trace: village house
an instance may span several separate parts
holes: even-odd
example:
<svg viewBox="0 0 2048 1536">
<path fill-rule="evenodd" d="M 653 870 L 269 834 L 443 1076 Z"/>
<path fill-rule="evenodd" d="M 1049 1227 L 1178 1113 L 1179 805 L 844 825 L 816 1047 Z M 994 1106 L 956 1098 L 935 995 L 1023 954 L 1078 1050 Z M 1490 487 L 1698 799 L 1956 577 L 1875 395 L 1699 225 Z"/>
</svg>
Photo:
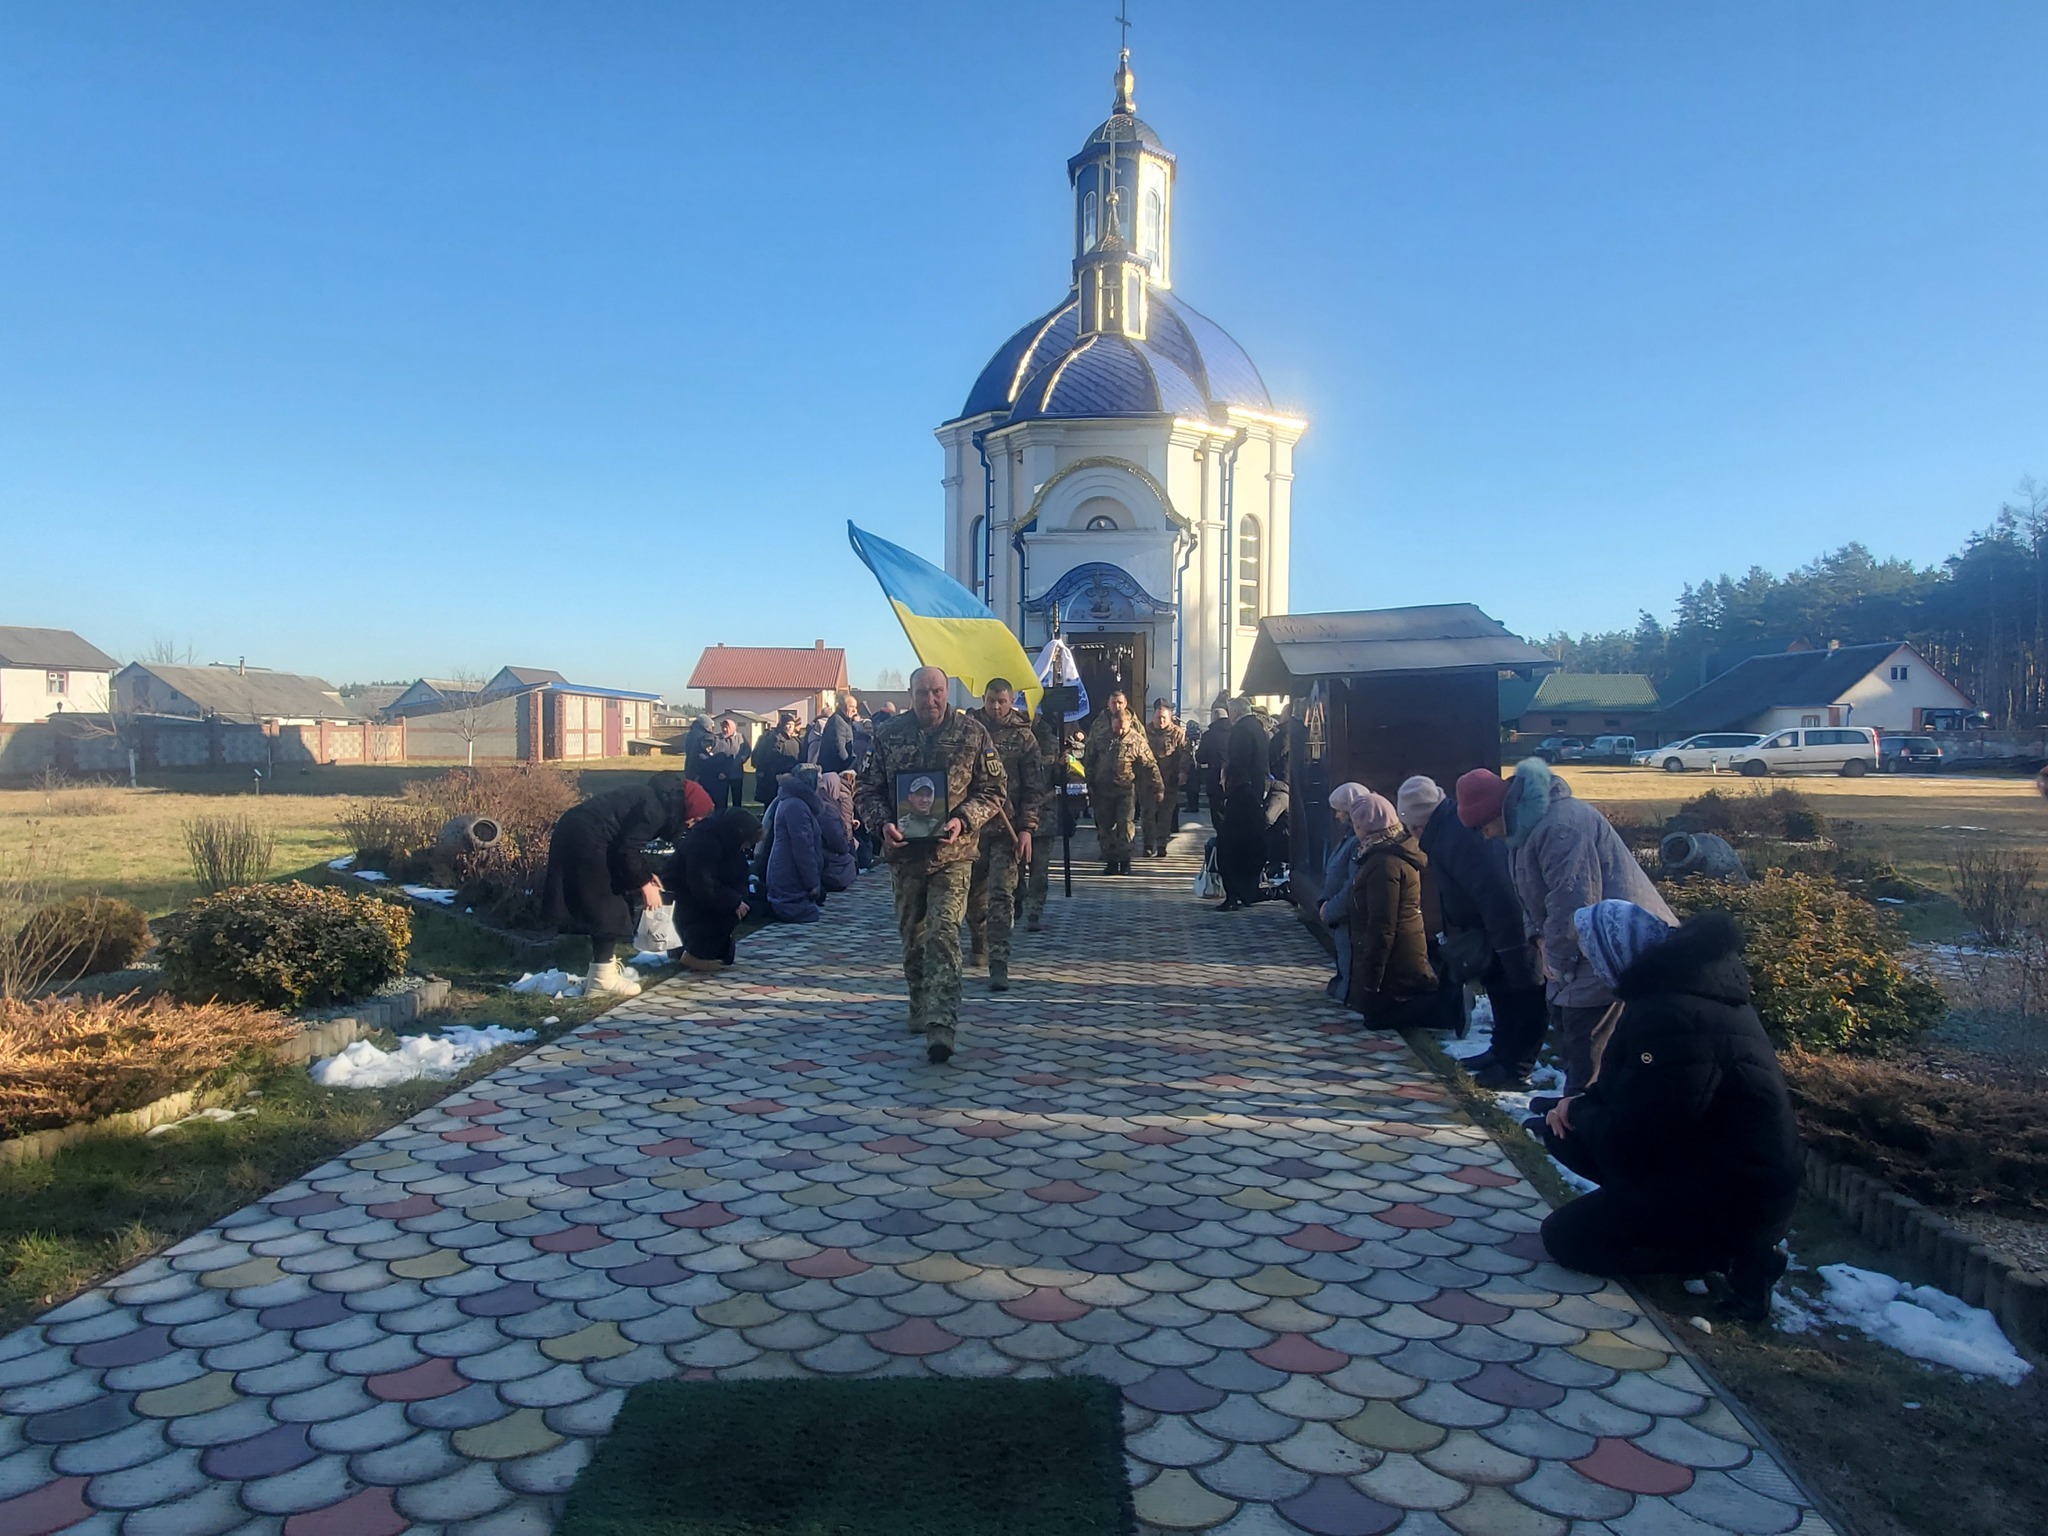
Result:
<svg viewBox="0 0 2048 1536">
<path fill-rule="evenodd" d="M 1521 735 L 1593 738 L 1604 735 L 1634 734 L 1654 716 L 1661 702 L 1649 676 L 1634 673 L 1582 674 L 1555 672 L 1541 678 L 1530 692 L 1526 687 L 1516 690 L 1522 701 L 1504 723 Z M 1504 711 L 1509 690 L 1503 684 Z"/>
<path fill-rule="evenodd" d="M 812 648 L 713 646 L 704 650 L 686 686 L 703 690 L 706 713 L 758 716 L 772 722 L 782 710 L 794 711 L 804 724 L 834 708 L 849 686 L 844 649 L 827 647 L 818 639 Z"/>
<path fill-rule="evenodd" d="M 358 722 L 364 711 L 342 698 L 337 688 L 320 678 L 237 665 L 192 666 L 137 662 L 118 671 L 113 681 L 116 710 L 123 716 L 222 721 L 232 724 L 305 726 L 326 722 Z"/>
<path fill-rule="evenodd" d="M 1908 643 L 1882 642 L 1824 649 L 1800 649 L 1746 659 L 1670 705 L 1652 723 L 1660 742 L 1707 731 L 1736 731 L 1767 734 L 1791 727 L 1865 726 L 1885 733 L 1960 730 L 1976 713 L 1974 702 L 1949 682 Z"/>
<path fill-rule="evenodd" d="M 36 723 L 64 713 L 106 714 L 110 706 L 110 681 L 119 663 L 72 631 L 56 629 L 0 626 L 0 724 Z"/>
<path fill-rule="evenodd" d="M 419 678 L 385 709 L 385 717 L 405 722 L 409 757 L 416 761 L 582 761 L 628 756 L 637 740 L 644 749 L 662 699 L 657 694 L 574 683 L 554 670 L 506 666 L 479 687 L 448 679 Z"/>
</svg>

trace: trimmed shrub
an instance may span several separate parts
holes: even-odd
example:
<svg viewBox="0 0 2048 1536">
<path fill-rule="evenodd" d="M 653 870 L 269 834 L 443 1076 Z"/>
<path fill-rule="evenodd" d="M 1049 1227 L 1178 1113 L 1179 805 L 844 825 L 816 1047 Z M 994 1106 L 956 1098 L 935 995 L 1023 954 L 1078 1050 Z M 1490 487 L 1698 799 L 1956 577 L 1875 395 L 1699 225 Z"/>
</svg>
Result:
<svg viewBox="0 0 2048 1536">
<path fill-rule="evenodd" d="M 410 912 L 404 906 L 374 897 L 293 882 L 232 890 L 196 901 L 161 945 L 164 969 L 174 993 L 183 1000 L 257 1003 L 287 1009 L 327 1005 L 363 995 L 400 974 L 406 962 L 411 936 Z"/>
<path fill-rule="evenodd" d="M 1782 1061 L 1806 1140 L 1832 1158 L 1882 1175 L 1892 1186 L 1932 1205 L 1991 1203 L 2048 1215 L 2048 1130 L 2040 1094 L 1892 1064 L 1789 1052 Z"/>
<path fill-rule="evenodd" d="M 146 918 L 141 909 L 126 901 L 90 894 L 58 901 L 38 909 L 22 926 L 16 941 L 22 951 L 47 956 L 54 977 L 65 980 L 126 968 L 149 947 L 150 937 Z"/>
<path fill-rule="evenodd" d="M 271 1047 L 293 1034 L 293 1022 L 272 1011 L 214 1003 L 190 1005 L 159 998 L 137 1006 L 125 999 L 48 997 L 37 1000 L 0 1000 L 0 1136 L 13 1136 L 133 1109 L 234 1062 L 244 1051 Z"/>
<path fill-rule="evenodd" d="M 1672 830 L 1717 832 L 1732 841 L 1763 840 L 1778 842 L 1808 843 L 1822 840 L 1827 834 L 1826 820 L 1808 796 L 1794 788 L 1779 787 L 1768 790 L 1736 791 L 1709 790 L 1682 805 L 1671 821 Z"/>
<path fill-rule="evenodd" d="M 184 823 L 184 837 L 196 881 L 206 894 L 215 894 L 267 879 L 274 859 L 275 833 L 244 814 L 200 817 Z"/>
<path fill-rule="evenodd" d="M 1871 1052 L 1940 1023 L 1948 1008 L 1939 987 L 1902 964 L 1895 953 L 1905 942 L 1893 922 L 1871 904 L 1818 877 L 1773 871 L 1748 886 L 1673 884 L 1664 893 L 1681 915 L 1716 907 L 1729 911 L 1747 936 L 1746 958 L 1755 986 L 1756 1007 L 1776 1043 L 1815 1050 Z"/>
</svg>

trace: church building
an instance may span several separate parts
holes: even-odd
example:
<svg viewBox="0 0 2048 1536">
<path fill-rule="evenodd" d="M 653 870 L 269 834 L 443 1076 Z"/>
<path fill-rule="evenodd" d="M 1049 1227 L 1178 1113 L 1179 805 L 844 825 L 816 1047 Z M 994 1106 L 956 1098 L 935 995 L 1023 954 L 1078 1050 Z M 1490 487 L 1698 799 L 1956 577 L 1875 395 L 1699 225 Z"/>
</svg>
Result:
<svg viewBox="0 0 2048 1536">
<path fill-rule="evenodd" d="M 1202 717 L 1219 696 L 1237 692 L 1261 617 L 1287 612 L 1293 451 L 1307 423 L 1275 410 L 1258 369 L 1227 332 L 1183 301 L 1173 288 L 1175 157 L 1137 113 L 1127 49 L 1115 74 L 1113 110 L 1066 166 L 1072 190 L 1072 279 L 1063 300 L 1006 340 L 982 371 L 958 416 L 936 429 L 945 454 L 946 568 L 1012 627 L 1033 656 L 1055 630 L 1067 637 L 1093 701 L 1122 685 L 1138 709 L 1161 697 Z"/>
</svg>

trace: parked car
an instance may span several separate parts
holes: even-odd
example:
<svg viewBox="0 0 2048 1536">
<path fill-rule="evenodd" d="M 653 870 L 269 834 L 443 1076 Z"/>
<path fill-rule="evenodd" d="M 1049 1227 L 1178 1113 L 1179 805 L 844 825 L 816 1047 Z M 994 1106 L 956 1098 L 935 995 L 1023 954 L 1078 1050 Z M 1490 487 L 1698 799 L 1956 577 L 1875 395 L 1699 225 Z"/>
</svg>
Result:
<svg viewBox="0 0 2048 1536">
<path fill-rule="evenodd" d="M 1867 727 L 1827 727 L 1780 731 L 1751 748 L 1737 751 L 1730 761 L 1741 772 L 1752 777 L 1791 772 L 1835 772 L 1845 776 L 1861 776 L 1877 768 L 1879 757 L 1876 733 Z"/>
<path fill-rule="evenodd" d="M 1586 752 L 1586 761 L 1626 763 L 1632 759 L 1636 751 L 1635 737 L 1627 735 L 1604 735 L 1596 738 Z"/>
<path fill-rule="evenodd" d="M 1635 754 L 1634 761 L 1643 766 L 1660 766 L 1667 772 L 1695 771 L 1728 766 L 1733 752 L 1757 746 L 1764 738 L 1756 733 L 1703 733 Z"/>
<path fill-rule="evenodd" d="M 1937 772 L 1943 767 L 1944 753 L 1939 743 L 1925 735 L 1893 735 L 1880 738 L 1879 746 L 1879 767 L 1892 772 Z"/>
<path fill-rule="evenodd" d="M 1550 763 L 1581 761 L 1587 756 L 1584 741 L 1574 737 L 1550 737 L 1543 740 L 1536 750 L 1535 755 Z"/>
</svg>

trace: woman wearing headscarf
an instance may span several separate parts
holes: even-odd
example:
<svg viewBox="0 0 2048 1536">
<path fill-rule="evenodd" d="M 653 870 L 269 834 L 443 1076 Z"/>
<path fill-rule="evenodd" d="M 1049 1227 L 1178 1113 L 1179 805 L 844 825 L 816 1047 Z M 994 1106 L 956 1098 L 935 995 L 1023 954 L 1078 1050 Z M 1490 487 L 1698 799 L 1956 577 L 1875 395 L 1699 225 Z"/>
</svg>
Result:
<svg viewBox="0 0 2048 1536">
<path fill-rule="evenodd" d="M 842 892 L 851 889 L 857 878 L 858 871 L 854 785 L 855 774 L 850 771 L 819 774 L 819 798 L 826 814 L 821 820 L 822 882 L 825 892 Z"/>
<path fill-rule="evenodd" d="M 1270 782 L 1268 767 L 1268 739 L 1264 723 L 1249 713 L 1230 725 L 1223 774 L 1223 799 L 1217 815 L 1217 867 L 1224 886 L 1224 900 L 1214 911 L 1233 912 L 1257 901 L 1267 849 L 1266 807 Z"/>
<path fill-rule="evenodd" d="M 728 808 L 693 826 L 679 845 L 667 869 L 668 884 L 676 891 L 676 922 L 685 946 L 679 962 L 689 969 L 707 973 L 735 963 L 734 932 L 752 909 L 748 889 L 751 856 L 760 831 L 757 819 L 744 809 Z"/>
<path fill-rule="evenodd" d="M 1368 789 L 1349 801 L 1348 814 L 1357 840 L 1348 924 L 1352 962 L 1347 1000 L 1376 1029 L 1393 1029 L 1432 1018 L 1438 982 L 1427 957 L 1427 938 L 1421 910 L 1421 879 L 1427 860 L 1401 821 L 1394 803 Z"/>
<path fill-rule="evenodd" d="M 1348 1002 L 1350 988 L 1351 954 L 1348 924 L 1351 908 L 1353 865 L 1359 842 L 1350 822 L 1350 807 L 1368 792 L 1362 784 L 1347 782 L 1332 788 L 1327 803 L 1337 826 L 1325 860 L 1319 892 L 1318 916 L 1335 940 L 1336 975 L 1326 986 L 1326 994 L 1340 1003 Z"/>
<path fill-rule="evenodd" d="M 1801 1180 L 1802 1158 L 1793 1112 L 1774 1050 L 1753 1005 L 1740 931 L 1726 912 L 1703 912 L 1673 930 L 1656 914 L 1628 902 L 1608 900 L 1583 909 L 1574 916 L 1582 954 L 1623 1005 L 1588 1088 L 1554 1107 L 1539 1128 L 1555 1156 L 1601 1187 L 1551 1214 L 1541 1232 L 1551 1256 L 1567 1267 L 1610 1277 L 1647 1273 L 1726 1274 L 1732 1311 L 1751 1321 L 1767 1316 L 1772 1287 L 1787 1265 L 1777 1245 L 1788 1229 Z"/>
<path fill-rule="evenodd" d="M 613 790 L 576 804 L 558 819 L 551 833 L 542 902 L 545 919 L 560 932 L 588 936 L 591 954 L 583 995 L 635 996 L 641 988 L 622 973 L 620 958 L 630 953 L 640 911 L 659 907 L 663 893 L 646 852 L 648 843 L 683 839 L 687 828 L 713 812 L 711 796 L 699 785 L 673 773 L 659 773 L 641 785 Z"/>
</svg>

